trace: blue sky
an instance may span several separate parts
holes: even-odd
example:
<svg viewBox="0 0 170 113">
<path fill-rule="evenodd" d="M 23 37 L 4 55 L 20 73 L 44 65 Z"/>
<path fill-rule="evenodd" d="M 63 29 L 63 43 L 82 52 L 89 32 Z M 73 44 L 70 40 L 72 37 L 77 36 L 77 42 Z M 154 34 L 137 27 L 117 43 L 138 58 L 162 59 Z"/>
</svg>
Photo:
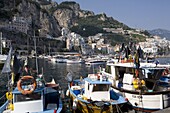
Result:
<svg viewBox="0 0 170 113">
<path fill-rule="evenodd" d="M 80 8 L 84 10 L 89 10 L 94 12 L 95 14 L 106 13 L 107 16 L 110 16 L 119 21 L 129 26 L 129 27 L 142 29 L 149 30 L 160 28 L 168 30 L 170 30 L 170 0 L 55 0 L 58 2 L 56 3 L 60 3 L 63 1 L 74 1 L 80 4 Z"/>
</svg>

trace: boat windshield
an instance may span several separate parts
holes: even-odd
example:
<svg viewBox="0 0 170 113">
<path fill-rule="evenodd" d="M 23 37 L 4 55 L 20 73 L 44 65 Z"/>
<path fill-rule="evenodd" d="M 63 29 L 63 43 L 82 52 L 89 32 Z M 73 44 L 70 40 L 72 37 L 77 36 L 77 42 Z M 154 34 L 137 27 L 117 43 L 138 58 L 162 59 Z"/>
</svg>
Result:
<svg viewBox="0 0 170 113">
<path fill-rule="evenodd" d="M 93 92 L 98 91 L 108 91 L 109 89 L 109 85 L 107 84 L 94 84 L 93 88 Z"/>
<path fill-rule="evenodd" d="M 145 69 L 146 74 L 147 72 L 147 77 L 145 78 L 154 79 L 160 79 L 161 75 L 162 77 L 162 71 L 163 73 L 164 69 L 158 69 L 160 68 L 154 69 L 155 68 L 151 69 L 153 68 L 147 68 L 149 69 Z"/>
<path fill-rule="evenodd" d="M 14 102 L 18 102 L 27 101 L 36 100 L 40 100 L 41 98 L 41 93 L 34 93 L 27 95 L 19 94 L 15 94 L 15 98 Z"/>
</svg>

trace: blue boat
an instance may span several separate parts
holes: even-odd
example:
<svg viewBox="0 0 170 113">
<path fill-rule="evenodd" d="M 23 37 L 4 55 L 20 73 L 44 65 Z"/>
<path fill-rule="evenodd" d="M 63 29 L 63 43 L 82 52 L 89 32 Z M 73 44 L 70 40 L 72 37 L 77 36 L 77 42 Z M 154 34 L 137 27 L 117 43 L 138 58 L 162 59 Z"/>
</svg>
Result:
<svg viewBox="0 0 170 113">
<path fill-rule="evenodd" d="M 11 62 L 10 64 L 12 53 L 11 55 L 12 51 L 10 48 L 10 51 L 3 69 L 2 72 L 2 73 L 6 73 L 6 75 L 9 79 L 11 76 L 11 78 L 7 84 L 8 88 L 8 90 L 5 95 L 6 95 L 7 101 L 4 102 L 0 107 L 0 113 L 60 113 L 62 110 L 62 102 L 60 96 L 60 88 L 59 84 L 53 83 L 55 82 L 45 83 L 45 82 L 43 78 L 42 77 L 44 76 L 37 76 L 35 79 L 33 76 L 29 76 L 27 75 L 20 78 L 19 81 L 18 80 L 16 85 L 13 77 L 16 76 L 11 70 Z M 13 70 L 15 70 L 14 67 Z"/>
<path fill-rule="evenodd" d="M 74 111 L 78 112 L 89 113 L 111 113 L 119 111 L 126 112 L 124 111 L 128 111 L 129 108 L 130 110 L 131 105 L 124 97 L 118 94 L 112 90 L 111 86 L 111 82 L 108 81 L 104 76 L 100 76 L 95 74 L 89 74 L 87 78 L 75 80 L 73 82 L 69 83 L 67 93 L 66 95 L 70 97 L 72 101 L 72 106 Z"/>
</svg>

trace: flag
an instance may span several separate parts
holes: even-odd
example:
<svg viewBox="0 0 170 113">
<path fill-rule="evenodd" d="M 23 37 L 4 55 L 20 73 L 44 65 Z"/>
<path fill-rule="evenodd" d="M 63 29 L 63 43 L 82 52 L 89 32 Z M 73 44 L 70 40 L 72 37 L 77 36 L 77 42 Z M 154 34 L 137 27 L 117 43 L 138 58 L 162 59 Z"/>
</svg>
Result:
<svg viewBox="0 0 170 113">
<path fill-rule="evenodd" d="M 11 72 L 11 61 L 12 51 L 12 47 L 11 47 L 8 54 L 6 61 L 1 72 L 1 74 L 7 73 Z"/>
</svg>

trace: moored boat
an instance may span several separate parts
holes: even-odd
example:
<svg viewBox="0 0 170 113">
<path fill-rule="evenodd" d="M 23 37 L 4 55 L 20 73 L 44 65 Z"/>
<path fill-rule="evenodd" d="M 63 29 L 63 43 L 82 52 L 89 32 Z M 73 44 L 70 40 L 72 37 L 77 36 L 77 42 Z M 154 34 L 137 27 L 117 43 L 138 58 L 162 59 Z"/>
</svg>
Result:
<svg viewBox="0 0 170 113">
<path fill-rule="evenodd" d="M 67 95 L 71 98 L 72 102 L 73 110 L 77 111 L 75 112 L 92 113 L 106 113 L 123 112 L 128 111 L 128 108 L 129 110 L 131 106 L 126 99 L 122 96 L 113 91 L 111 87 L 110 88 L 111 82 L 108 81 L 106 77 L 98 74 L 89 74 L 87 78 L 74 80 L 73 82 L 69 83 L 68 88 Z"/>
<path fill-rule="evenodd" d="M 136 65 L 132 62 L 119 62 L 112 64 L 114 63 L 107 64 L 107 66 L 105 70 L 101 71 L 102 73 L 103 74 L 109 77 L 108 81 L 112 82 L 112 88 L 118 93 L 122 94 L 126 98 L 128 98 L 129 102 L 132 104 L 134 109 L 137 110 L 146 112 L 150 112 L 170 107 L 170 83 L 169 85 L 170 78 L 168 78 L 168 73 L 166 76 L 162 73 L 169 67 L 170 67 L 169 65 L 163 65 L 151 63 L 140 63 L 140 67 L 136 69 Z"/>
<path fill-rule="evenodd" d="M 30 112 L 43 113 L 52 113 L 52 112 L 56 113 L 60 113 L 62 110 L 62 102 L 60 96 L 60 88 L 58 84 L 54 83 L 46 83 L 42 77 L 44 77 L 39 75 L 35 79 L 33 76 L 29 75 L 22 76 L 18 81 L 15 81 L 14 77 L 16 77 L 18 73 L 16 74 L 14 73 L 19 71 L 19 68 L 14 64 L 17 64 L 15 60 L 17 60 L 15 56 L 14 55 L 14 60 L 11 67 L 11 63 L 12 57 L 11 59 L 12 53 L 12 49 L 10 49 L 10 51 L 2 71 L 2 73 L 4 73 L 10 78 L 7 83 L 8 89 L 8 90 L 5 95 L 6 95 L 7 101 L 4 102 L 0 107 L 0 112 L 3 113 L 26 113 Z M 12 71 L 11 69 L 12 67 Z"/>
<path fill-rule="evenodd" d="M 78 56 L 69 56 L 66 62 L 68 64 L 77 64 L 84 63 L 84 60 Z"/>
<path fill-rule="evenodd" d="M 99 59 L 93 58 L 91 59 L 87 59 L 85 62 L 85 63 L 87 66 L 96 65 L 102 65 L 106 64 L 106 61 L 102 59 Z"/>
</svg>

